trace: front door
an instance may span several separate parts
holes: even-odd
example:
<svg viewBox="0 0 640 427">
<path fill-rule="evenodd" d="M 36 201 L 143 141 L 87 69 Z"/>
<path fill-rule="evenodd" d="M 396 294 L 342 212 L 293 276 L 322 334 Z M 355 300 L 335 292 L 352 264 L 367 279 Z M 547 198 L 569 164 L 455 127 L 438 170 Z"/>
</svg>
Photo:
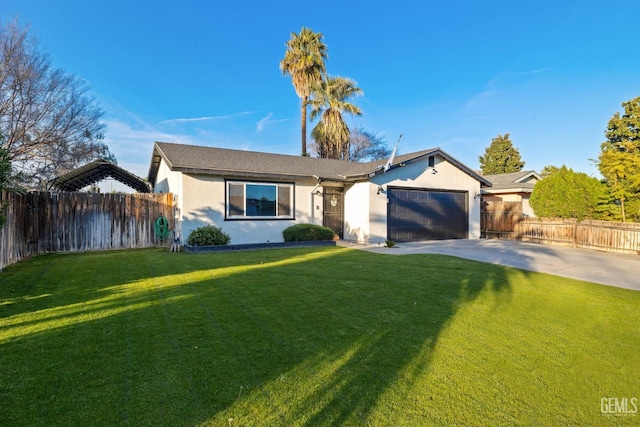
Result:
<svg viewBox="0 0 640 427">
<path fill-rule="evenodd" d="M 323 226 L 330 228 L 342 239 L 343 237 L 344 211 L 344 196 L 343 189 L 339 188 L 330 188 L 324 187 L 323 204 Z"/>
</svg>

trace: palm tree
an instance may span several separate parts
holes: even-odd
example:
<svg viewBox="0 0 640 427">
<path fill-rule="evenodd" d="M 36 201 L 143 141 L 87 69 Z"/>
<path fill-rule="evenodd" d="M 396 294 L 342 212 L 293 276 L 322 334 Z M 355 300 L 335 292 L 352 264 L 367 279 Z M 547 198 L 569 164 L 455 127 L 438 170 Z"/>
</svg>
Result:
<svg viewBox="0 0 640 427">
<path fill-rule="evenodd" d="M 284 75 L 290 75 L 296 92 L 302 102 L 301 110 L 302 121 L 302 157 L 307 155 L 306 139 L 307 105 L 311 91 L 311 86 L 322 79 L 322 75 L 326 72 L 324 61 L 327 57 L 327 46 L 322 42 L 323 33 L 315 33 L 309 28 L 302 27 L 300 34 L 291 33 L 291 38 L 286 44 L 287 49 L 284 57 L 280 63 L 280 69 Z"/>
<path fill-rule="evenodd" d="M 342 116 L 344 112 L 360 116 L 362 113 L 361 109 L 348 101 L 354 96 L 362 95 L 363 91 L 356 86 L 356 82 L 348 78 L 326 76 L 312 86 L 312 96 L 308 103 L 311 107 L 310 117 L 312 120 L 320 116 L 320 121 L 312 131 L 312 135 L 316 142 L 319 156 L 325 158 L 349 160 L 349 147 L 350 131 Z"/>
</svg>

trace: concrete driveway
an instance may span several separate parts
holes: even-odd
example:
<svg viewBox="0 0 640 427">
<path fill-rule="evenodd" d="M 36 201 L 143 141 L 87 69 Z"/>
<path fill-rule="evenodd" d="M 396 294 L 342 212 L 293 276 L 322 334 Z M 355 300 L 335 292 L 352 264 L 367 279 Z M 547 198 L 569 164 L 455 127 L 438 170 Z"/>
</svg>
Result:
<svg viewBox="0 0 640 427">
<path fill-rule="evenodd" d="M 508 266 L 596 283 L 640 291 L 640 256 L 633 254 L 622 254 L 602 252 L 593 250 L 564 247 L 495 239 L 467 240 L 452 240 L 399 243 L 393 248 L 380 247 L 376 244 L 362 245 L 340 242 L 340 246 L 346 246 L 383 254 L 395 255 L 412 254 L 444 254 L 484 262 Z"/>
</svg>

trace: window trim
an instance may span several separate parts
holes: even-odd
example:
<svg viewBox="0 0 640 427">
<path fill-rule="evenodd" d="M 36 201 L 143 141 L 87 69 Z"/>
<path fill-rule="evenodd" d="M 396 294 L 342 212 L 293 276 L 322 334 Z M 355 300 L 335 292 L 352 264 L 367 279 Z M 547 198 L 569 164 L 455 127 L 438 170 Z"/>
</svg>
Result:
<svg viewBox="0 0 640 427">
<path fill-rule="evenodd" d="M 225 221 L 274 221 L 287 220 L 285 221 L 295 220 L 295 182 L 257 181 L 252 180 L 250 181 L 233 179 L 229 179 L 225 181 L 225 192 L 224 215 Z M 289 199 L 290 207 L 290 215 L 282 216 L 246 216 L 246 185 L 256 185 L 271 186 L 276 188 L 275 205 L 277 214 L 279 195 L 279 186 L 288 186 L 290 193 Z M 229 189 L 231 184 L 243 184 L 244 215 L 230 215 L 230 191 Z"/>
</svg>

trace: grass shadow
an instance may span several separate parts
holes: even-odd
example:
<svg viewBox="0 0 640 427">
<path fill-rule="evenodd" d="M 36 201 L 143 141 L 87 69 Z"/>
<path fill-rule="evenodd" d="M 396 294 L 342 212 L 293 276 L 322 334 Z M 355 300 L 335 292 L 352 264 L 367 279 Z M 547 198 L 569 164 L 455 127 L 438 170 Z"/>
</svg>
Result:
<svg viewBox="0 0 640 427">
<path fill-rule="evenodd" d="M 392 257 L 339 248 L 256 251 L 239 254 L 172 254 L 157 250 L 127 251 L 41 257 L 5 270 L 0 295 L 3 301 L 0 328 L 1 374 L 0 397 L 9 409 L 0 416 L 1 424 L 24 425 L 43 423 L 53 425 L 82 423 L 136 425 L 172 425 L 223 424 L 233 417 L 235 425 L 330 425 L 367 423 L 373 411 L 379 411 L 390 389 L 410 393 L 412 372 L 426 370 L 441 335 L 458 311 L 487 293 L 498 303 L 510 293 L 509 277 L 505 268 L 439 255 Z M 400 414 L 388 414 L 386 421 L 397 421 Z M 22 334 L 20 328 L 33 328 Z"/>
</svg>

